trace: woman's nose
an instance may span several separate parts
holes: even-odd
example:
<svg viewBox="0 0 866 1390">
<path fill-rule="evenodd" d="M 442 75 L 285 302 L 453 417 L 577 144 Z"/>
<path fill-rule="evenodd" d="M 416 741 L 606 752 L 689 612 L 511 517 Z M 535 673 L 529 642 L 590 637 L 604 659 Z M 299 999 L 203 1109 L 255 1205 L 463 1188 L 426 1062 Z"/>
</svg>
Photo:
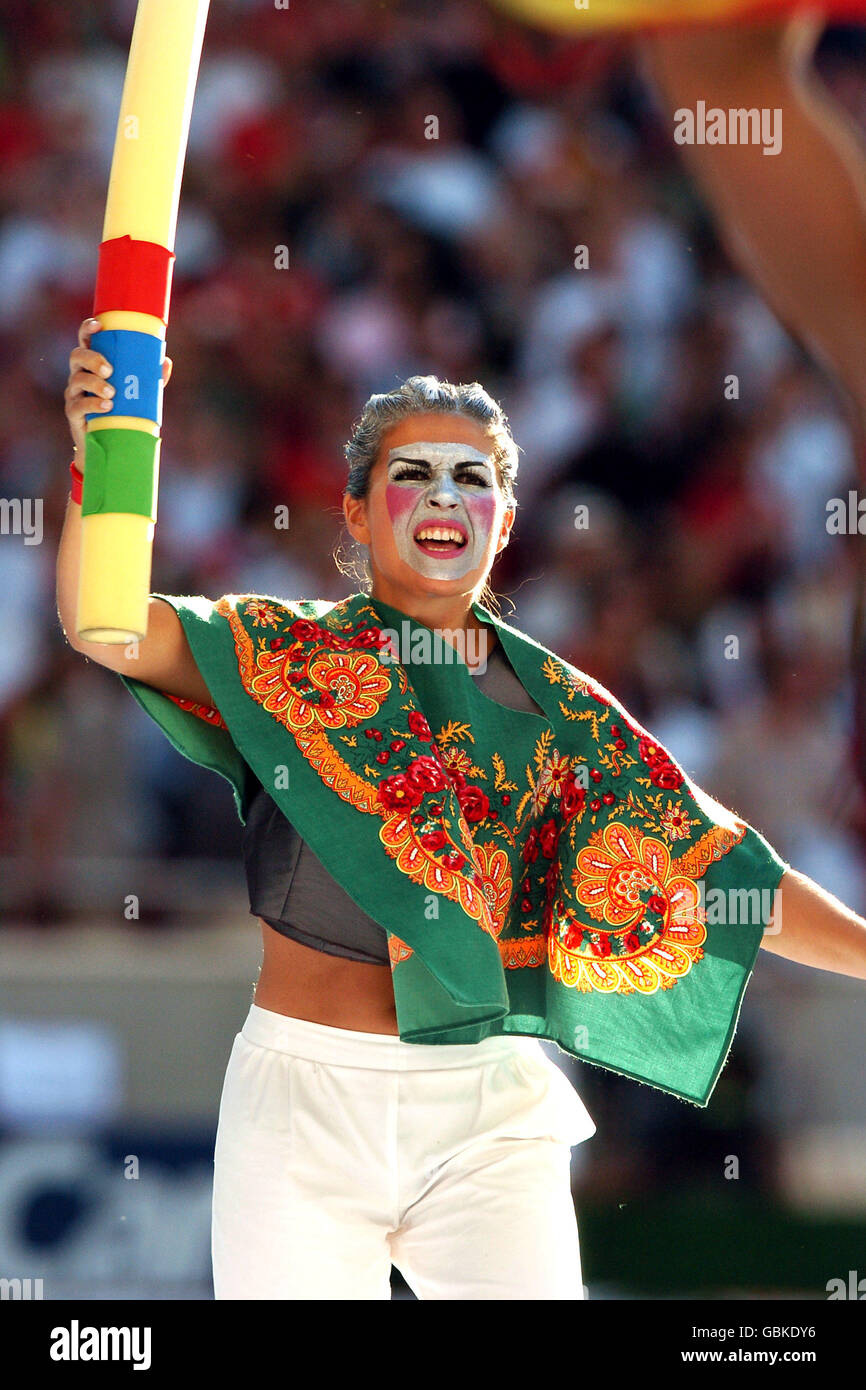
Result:
<svg viewBox="0 0 866 1390">
<path fill-rule="evenodd" d="M 459 505 L 460 501 L 458 490 L 450 478 L 440 478 L 432 483 L 428 496 L 428 500 L 431 505 L 443 507 L 455 507 Z"/>
</svg>

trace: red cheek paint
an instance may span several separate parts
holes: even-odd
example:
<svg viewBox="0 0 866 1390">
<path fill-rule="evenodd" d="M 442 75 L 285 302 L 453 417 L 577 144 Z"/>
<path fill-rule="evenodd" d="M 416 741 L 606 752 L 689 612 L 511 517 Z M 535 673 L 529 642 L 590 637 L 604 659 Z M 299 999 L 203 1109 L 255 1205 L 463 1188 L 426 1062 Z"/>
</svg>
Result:
<svg viewBox="0 0 866 1390">
<path fill-rule="evenodd" d="M 471 521 L 476 537 L 488 535 L 492 527 L 495 514 L 496 504 L 495 496 L 491 492 L 485 495 L 474 497 L 468 497 L 466 501 L 466 509 Z"/>
<path fill-rule="evenodd" d="M 386 504 L 392 524 L 404 518 L 418 503 L 418 492 L 390 483 L 386 487 Z"/>
</svg>

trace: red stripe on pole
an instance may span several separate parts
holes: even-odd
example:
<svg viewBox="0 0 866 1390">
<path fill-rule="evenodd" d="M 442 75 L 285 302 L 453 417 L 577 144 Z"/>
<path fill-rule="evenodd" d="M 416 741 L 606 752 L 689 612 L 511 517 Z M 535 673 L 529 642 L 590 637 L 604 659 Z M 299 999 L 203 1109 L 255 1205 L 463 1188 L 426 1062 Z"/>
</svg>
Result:
<svg viewBox="0 0 866 1390">
<path fill-rule="evenodd" d="M 145 313 L 159 318 L 167 324 L 175 253 L 153 242 L 133 239 L 128 235 L 100 243 L 93 311 L 94 316 L 114 310 Z"/>
</svg>

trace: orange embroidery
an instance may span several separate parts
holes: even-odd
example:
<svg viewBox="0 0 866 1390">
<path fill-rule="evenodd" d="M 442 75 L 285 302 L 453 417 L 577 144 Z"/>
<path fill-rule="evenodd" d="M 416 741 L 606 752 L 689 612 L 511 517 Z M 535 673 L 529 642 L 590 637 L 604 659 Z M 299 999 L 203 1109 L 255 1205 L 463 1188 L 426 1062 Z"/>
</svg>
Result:
<svg viewBox="0 0 866 1390">
<path fill-rule="evenodd" d="M 554 977 L 581 990 L 652 993 L 686 975 L 702 954 L 701 947 L 707 936 L 697 883 L 683 869 L 683 860 L 672 862 L 670 851 L 661 840 L 636 831 L 621 822 L 611 822 L 601 833 L 593 832 L 588 845 L 579 851 L 572 877 L 578 902 L 598 921 L 603 921 L 612 931 L 600 929 L 599 944 L 603 954 L 587 954 L 582 945 L 572 950 L 552 932 L 550 939 L 550 966 Z M 701 851 L 694 862 L 714 853 L 711 831 L 693 848 Z M 611 935 L 618 938 L 620 954 L 609 954 Z M 648 940 L 637 937 L 638 928 L 651 931 Z M 647 892 L 651 895 L 646 906 L 639 895 Z"/>
<path fill-rule="evenodd" d="M 212 726 L 226 729 L 227 727 L 218 710 L 214 707 L 170 694 L 164 691 L 159 691 L 165 696 L 185 711 L 194 715 Z"/>
<path fill-rule="evenodd" d="M 470 880 L 447 868 L 420 844 L 410 817 L 405 811 L 390 813 L 379 833 L 380 839 L 400 870 L 430 891 L 439 892 L 460 905 L 484 930 L 495 936 L 490 910 L 484 892 Z"/>
<path fill-rule="evenodd" d="M 506 922 L 513 886 L 509 857 L 505 851 L 494 843 L 490 842 L 476 847 L 476 853 L 482 879 L 482 890 L 492 917 L 493 934 L 499 938 Z"/>
<path fill-rule="evenodd" d="M 249 690 L 268 711 L 294 731 L 316 722 L 327 728 L 338 729 L 375 715 L 391 689 L 391 679 L 382 672 L 378 660 L 368 652 L 337 653 L 323 652 L 312 658 L 308 667 L 308 680 L 315 691 L 324 692 L 334 700 L 332 705 L 322 706 L 297 693 L 287 681 L 288 654 L 259 651 L 256 656 L 257 673 L 252 680 Z"/>
<path fill-rule="evenodd" d="M 407 959 L 414 954 L 413 949 L 407 945 L 399 938 L 393 935 L 389 935 L 388 945 L 390 961 L 392 970 L 398 964 L 402 961 Z"/>
<path fill-rule="evenodd" d="M 744 838 L 747 828 L 746 823 L 738 822 L 737 828 L 731 828 L 721 825 L 714 825 L 676 861 L 677 872 L 692 877 L 700 877 L 706 868 L 713 862 L 719 859 Z"/>
<path fill-rule="evenodd" d="M 514 969 L 543 966 L 547 963 L 548 947 L 547 939 L 543 934 L 519 939 L 499 940 L 499 946 L 503 967 Z"/>
</svg>

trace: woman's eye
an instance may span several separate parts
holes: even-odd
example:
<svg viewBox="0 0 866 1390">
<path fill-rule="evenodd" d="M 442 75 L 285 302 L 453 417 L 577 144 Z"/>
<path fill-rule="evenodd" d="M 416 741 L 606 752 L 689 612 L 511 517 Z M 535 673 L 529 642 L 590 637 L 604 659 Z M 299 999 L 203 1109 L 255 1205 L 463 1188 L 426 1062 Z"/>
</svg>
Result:
<svg viewBox="0 0 866 1390">
<path fill-rule="evenodd" d="M 428 475 L 426 470 L 418 466 L 404 467 L 393 475 L 393 481 L 399 481 L 405 479 L 426 479 Z"/>
<path fill-rule="evenodd" d="M 429 470 L 422 465 L 405 465 L 392 474 L 392 481 L 411 480 L 428 481 L 430 476 Z M 454 475 L 456 483 L 463 485 L 467 484 L 485 487 L 490 485 L 488 478 L 473 471 L 459 470 Z"/>
</svg>

